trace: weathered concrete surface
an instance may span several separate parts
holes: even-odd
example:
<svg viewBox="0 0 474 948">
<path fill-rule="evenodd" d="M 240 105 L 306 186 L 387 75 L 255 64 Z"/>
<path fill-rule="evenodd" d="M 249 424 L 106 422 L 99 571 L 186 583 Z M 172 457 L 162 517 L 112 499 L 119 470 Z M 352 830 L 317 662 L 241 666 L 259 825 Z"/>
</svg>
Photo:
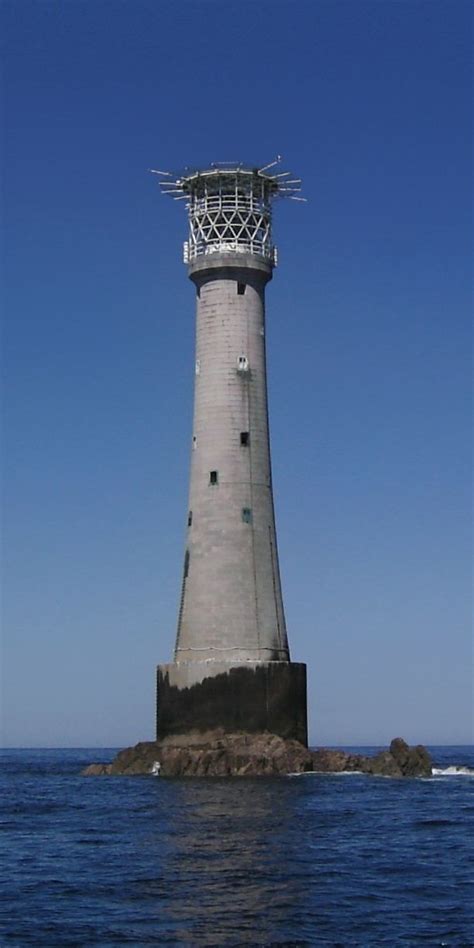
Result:
<svg viewBox="0 0 474 948">
<path fill-rule="evenodd" d="M 421 745 L 411 748 L 400 738 L 393 740 L 389 750 L 372 757 L 351 754 L 338 750 L 325 749 L 309 750 L 297 741 L 283 739 L 276 735 L 265 733 L 251 735 L 243 732 L 230 734 L 216 730 L 206 733 L 192 733 L 170 736 L 158 742 L 144 742 L 120 752 L 111 764 L 92 764 L 83 771 L 83 775 L 145 775 L 159 772 L 161 776 L 175 777 L 192 776 L 274 776 L 308 772 L 339 773 L 346 771 L 359 771 L 363 773 L 395 777 L 432 776 L 432 762 L 428 751 Z"/>
<path fill-rule="evenodd" d="M 307 710 L 306 667 L 303 663 L 276 662 L 249 662 L 233 665 L 222 662 L 182 662 L 158 666 L 157 697 L 157 739 L 194 730 L 206 732 L 219 728 L 231 734 L 242 731 L 254 733 L 268 732 L 307 745 Z"/>
</svg>

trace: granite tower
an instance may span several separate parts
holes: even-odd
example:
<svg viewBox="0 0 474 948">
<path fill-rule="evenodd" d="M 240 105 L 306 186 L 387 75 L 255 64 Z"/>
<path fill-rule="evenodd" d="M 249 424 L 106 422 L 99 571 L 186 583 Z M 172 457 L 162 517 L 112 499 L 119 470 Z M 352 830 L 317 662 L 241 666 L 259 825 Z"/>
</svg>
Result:
<svg viewBox="0 0 474 948">
<path fill-rule="evenodd" d="M 272 240 L 272 202 L 277 196 L 299 199 L 300 180 L 279 169 L 279 160 L 262 168 L 222 163 L 176 175 L 159 171 L 161 191 L 187 203 L 190 235 L 184 246 L 184 260 L 197 295 L 194 416 L 191 447 L 191 468 L 186 540 L 174 662 L 158 667 L 157 736 L 218 728 L 228 731 L 268 731 L 307 743 L 306 704 L 306 665 L 291 663 L 281 588 L 273 500 L 268 419 L 265 343 L 265 286 L 272 277 L 277 255 Z"/>
</svg>

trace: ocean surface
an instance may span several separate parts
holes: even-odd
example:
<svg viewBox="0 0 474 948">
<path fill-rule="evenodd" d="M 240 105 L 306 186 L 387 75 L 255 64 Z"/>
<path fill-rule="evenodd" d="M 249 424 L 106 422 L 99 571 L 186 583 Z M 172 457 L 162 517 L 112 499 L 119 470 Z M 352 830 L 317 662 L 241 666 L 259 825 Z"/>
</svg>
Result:
<svg viewBox="0 0 474 948">
<path fill-rule="evenodd" d="M 474 751 L 467 747 L 431 748 L 436 770 L 432 779 L 396 779 L 355 775 L 308 775 L 283 778 L 189 779 L 175 780 L 156 777 L 80 777 L 81 768 L 91 762 L 112 760 L 115 750 L 8 750 L 1 757 L 1 825 L 3 841 L 0 946 L 244 945 L 389 946 L 474 946 Z"/>
</svg>

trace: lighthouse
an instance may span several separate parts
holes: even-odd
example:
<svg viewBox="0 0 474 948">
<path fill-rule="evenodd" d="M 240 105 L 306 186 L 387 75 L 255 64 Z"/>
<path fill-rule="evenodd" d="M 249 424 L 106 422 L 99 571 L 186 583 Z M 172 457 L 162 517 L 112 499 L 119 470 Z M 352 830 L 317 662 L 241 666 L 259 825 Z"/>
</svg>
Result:
<svg viewBox="0 0 474 948">
<path fill-rule="evenodd" d="M 179 174 L 157 171 L 162 192 L 186 205 L 190 232 L 184 246 L 184 259 L 196 296 L 193 429 L 190 435 L 190 485 L 175 649 L 172 663 L 157 666 L 157 738 L 194 731 L 269 732 L 307 744 L 306 665 L 291 662 L 282 593 L 273 498 L 267 394 L 265 290 L 278 260 L 272 237 L 272 205 L 279 196 L 299 200 L 301 181 L 281 169 L 279 159 L 261 168 L 235 163 L 218 163 Z"/>
</svg>

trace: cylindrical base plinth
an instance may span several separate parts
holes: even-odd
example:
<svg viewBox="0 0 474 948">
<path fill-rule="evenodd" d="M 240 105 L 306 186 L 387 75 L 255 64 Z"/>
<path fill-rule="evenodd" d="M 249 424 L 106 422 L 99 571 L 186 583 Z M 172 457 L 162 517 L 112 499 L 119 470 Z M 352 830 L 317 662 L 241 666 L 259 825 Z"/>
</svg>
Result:
<svg viewBox="0 0 474 948">
<path fill-rule="evenodd" d="M 267 731 L 285 738 L 295 739 L 307 746 L 306 664 L 281 662 L 231 664 L 211 662 L 191 663 L 176 663 L 158 666 L 157 673 L 158 694 L 157 699 L 157 738 L 161 739 L 168 735 L 185 733 L 194 730 L 207 731 L 220 728 L 227 732 L 244 731 L 252 733 Z"/>
</svg>

